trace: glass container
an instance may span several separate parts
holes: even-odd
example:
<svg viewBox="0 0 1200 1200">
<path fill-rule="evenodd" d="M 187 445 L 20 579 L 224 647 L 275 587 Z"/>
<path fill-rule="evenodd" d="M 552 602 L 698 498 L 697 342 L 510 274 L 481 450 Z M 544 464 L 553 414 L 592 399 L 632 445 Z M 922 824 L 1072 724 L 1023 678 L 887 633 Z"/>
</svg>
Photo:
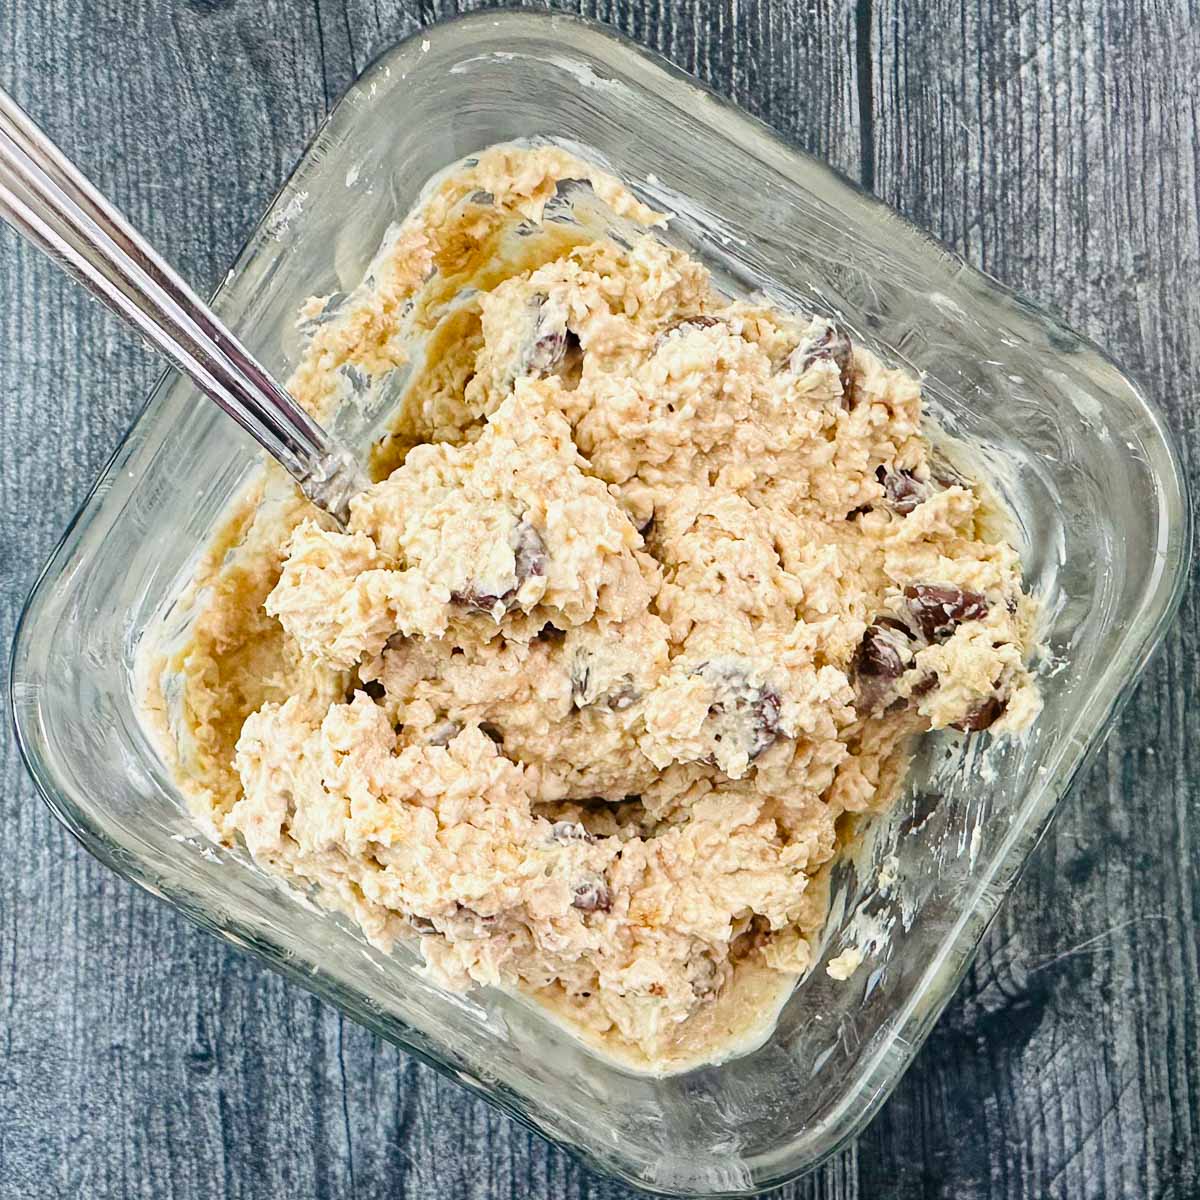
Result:
<svg viewBox="0 0 1200 1200">
<path fill-rule="evenodd" d="M 1156 406 L 1100 349 L 965 263 L 892 211 L 651 54 L 599 26 L 563 16 L 508 12 L 477 15 L 431 29 L 382 55 L 340 101 L 222 284 L 215 307 L 270 369 L 287 378 L 302 348 L 295 318 L 302 299 L 355 286 L 391 224 L 410 210 L 426 180 L 453 161 L 498 141 L 551 137 L 606 165 L 652 204 L 675 211 L 671 230 L 732 294 L 760 293 L 787 307 L 834 313 L 887 360 L 922 372 L 937 420 L 972 453 L 1014 515 L 1028 583 L 1044 601 L 1041 716 L 1029 736 L 1013 742 L 941 733 L 924 740 L 903 798 L 835 872 L 831 916 L 817 964 L 792 994 L 767 1042 L 745 1056 L 664 1079 L 631 1074 L 597 1057 L 528 1005 L 490 990 L 452 997 L 419 976 L 413 952 L 377 953 L 350 923 L 317 909 L 254 866 L 244 851 L 219 849 L 202 838 L 135 716 L 134 664 L 140 637 L 169 609 L 228 504 L 260 462 L 252 444 L 181 378 L 163 378 L 34 586 L 14 644 L 11 695 L 21 749 L 45 801 L 91 852 L 120 873 L 601 1169 L 650 1191 L 743 1196 L 808 1171 L 862 1129 L 911 1062 L 1072 780 L 1096 751 L 1178 605 L 1191 537 L 1180 463 Z M 823 964 L 850 945 L 866 949 L 864 965 L 844 983 L 829 978 Z M 364 447 L 372 434 L 369 414 L 342 412 L 338 431 Z"/>
</svg>

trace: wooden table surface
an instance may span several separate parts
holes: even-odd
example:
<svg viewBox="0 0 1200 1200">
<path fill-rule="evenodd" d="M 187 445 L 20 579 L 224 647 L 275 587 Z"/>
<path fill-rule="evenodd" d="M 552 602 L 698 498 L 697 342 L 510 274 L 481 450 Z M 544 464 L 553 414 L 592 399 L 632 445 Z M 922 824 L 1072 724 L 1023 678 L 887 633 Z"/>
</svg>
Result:
<svg viewBox="0 0 1200 1200">
<path fill-rule="evenodd" d="M 870 188 L 982 267 L 1109 346 L 1164 404 L 1189 464 L 1200 449 L 1200 23 L 1195 0 L 857 0 L 589 0 L 582 8 L 659 51 Z M 21 767 L 6 719 L 0 737 L 0 1198 L 92 1200 L 345 1197 L 426 1200 L 608 1200 L 633 1194 L 592 1175 L 462 1090 L 190 925 L 92 861 L 50 818 Z M 1095 766 L 1077 786 L 994 927 L 966 981 L 896 1094 L 856 1145 L 781 1197 L 1171 1198 L 1200 1196 L 1200 852 L 1197 600 L 1194 592 Z M 335 98 L 378 51 L 461 6 L 424 0 L 0 0 L 0 79 L 203 292 L 214 285 Z M 0 636 L 7 645 L 23 596 L 92 479 L 128 426 L 160 368 L 129 336 L 7 231 L 0 233 Z"/>
</svg>

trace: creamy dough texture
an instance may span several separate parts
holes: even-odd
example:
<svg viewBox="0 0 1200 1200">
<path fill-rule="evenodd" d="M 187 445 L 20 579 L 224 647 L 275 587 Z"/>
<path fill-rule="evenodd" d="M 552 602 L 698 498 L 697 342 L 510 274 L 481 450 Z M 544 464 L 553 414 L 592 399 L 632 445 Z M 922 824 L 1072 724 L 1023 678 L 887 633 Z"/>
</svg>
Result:
<svg viewBox="0 0 1200 1200">
<path fill-rule="evenodd" d="M 344 533 L 269 475 L 233 517 L 197 574 L 188 640 L 155 673 L 176 683 L 152 695 L 183 785 L 212 837 L 243 842 L 262 866 L 316 889 L 321 902 L 353 914 L 376 945 L 416 938 L 429 970 L 449 988 L 494 984 L 532 997 L 592 1044 L 634 1067 L 666 1072 L 723 1056 L 756 1034 L 810 960 L 826 913 L 827 866 L 860 815 L 885 808 L 902 782 L 911 738 L 931 728 L 1020 732 L 1039 707 L 1026 667 L 1032 612 L 1013 548 L 992 538 L 978 488 L 930 456 L 918 379 L 887 367 L 828 320 L 730 300 L 715 290 L 704 267 L 662 238 L 662 220 L 615 181 L 557 148 L 493 147 L 436 181 L 348 299 L 310 301 L 302 316 L 312 337 L 291 386 L 322 417 L 374 380 L 401 386 L 393 426 L 373 457 L 377 484 L 355 501 Z"/>
</svg>

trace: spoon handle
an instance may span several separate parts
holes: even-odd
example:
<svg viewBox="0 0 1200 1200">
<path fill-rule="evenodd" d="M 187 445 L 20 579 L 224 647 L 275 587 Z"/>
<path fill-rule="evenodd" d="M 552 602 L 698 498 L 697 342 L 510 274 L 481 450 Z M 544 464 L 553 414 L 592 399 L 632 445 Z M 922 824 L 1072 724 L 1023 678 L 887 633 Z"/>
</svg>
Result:
<svg viewBox="0 0 1200 1200">
<path fill-rule="evenodd" d="M 354 456 L 315 421 L 259 363 L 167 263 L 0 88 L 0 216 L 55 261 L 107 307 L 135 327 L 151 345 L 187 376 L 290 472 L 310 499 L 345 524 L 349 499 L 368 484 Z"/>
</svg>

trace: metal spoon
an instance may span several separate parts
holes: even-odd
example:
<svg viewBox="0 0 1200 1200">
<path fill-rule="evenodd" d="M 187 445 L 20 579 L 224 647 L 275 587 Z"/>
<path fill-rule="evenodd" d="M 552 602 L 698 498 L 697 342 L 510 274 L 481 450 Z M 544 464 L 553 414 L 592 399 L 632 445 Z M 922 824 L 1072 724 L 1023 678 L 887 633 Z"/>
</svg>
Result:
<svg viewBox="0 0 1200 1200">
<path fill-rule="evenodd" d="M 7 93 L 0 89 L 0 217 L 46 254 L 104 304 L 140 332 L 144 339 L 222 408 L 292 475 L 308 498 L 345 525 L 350 499 L 369 484 L 355 457 L 294 401 L 166 262 L 49 139 Z"/>
</svg>

